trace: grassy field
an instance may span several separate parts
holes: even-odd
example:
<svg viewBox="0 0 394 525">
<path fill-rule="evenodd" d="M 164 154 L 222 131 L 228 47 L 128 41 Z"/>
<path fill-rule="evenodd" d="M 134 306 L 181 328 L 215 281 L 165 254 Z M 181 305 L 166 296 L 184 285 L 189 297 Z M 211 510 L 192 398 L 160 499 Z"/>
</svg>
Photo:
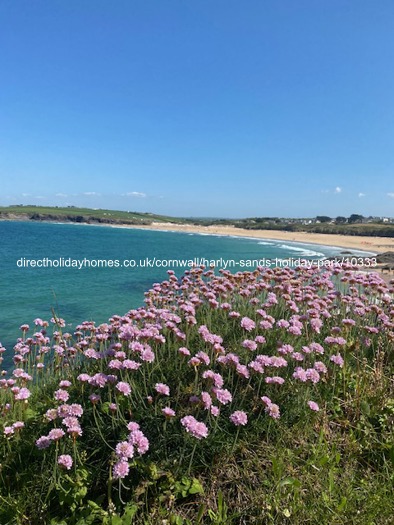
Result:
<svg viewBox="0 0 394 525">
<path fill-rule="evenodd" d="M 0 207 L 0 217 L 6 215 L 12 215 L 17 218 L 17 216 L 31 218 L 38 220 L 40 216 L 47 219 L 51 216 L 55 218 L 62 218 L 70 220 L 74 218 L 82 217 L 86 219 L 94 220 L 95 219 L 128 223 L 129 221 L 149 223 L 153 221 L 158 222 L 185 222 L 185 220 L 177 218 L 148 213 L 142 213 L 134 212 L 99 209 L 95 209 L 72 207 L 53 207 L 31 206 L 11 206 L 7 207 Z"/>
</svg>

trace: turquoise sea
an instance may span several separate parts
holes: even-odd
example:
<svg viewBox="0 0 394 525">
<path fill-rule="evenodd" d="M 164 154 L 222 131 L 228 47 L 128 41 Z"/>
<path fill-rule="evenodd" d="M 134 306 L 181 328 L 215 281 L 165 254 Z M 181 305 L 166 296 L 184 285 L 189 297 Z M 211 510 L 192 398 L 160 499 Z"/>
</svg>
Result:
<svg viewBox="0 0 394 525">
<path fill-rule="evenodd" d="M 85 320 L 94 320 L 98 323 L 106 322 L 112 314 L 122 315 L 131 309 L 143 305 L 144 294 L 153 284 L 166 278 L 168 269 L 172 269 L 180 276 L 185 269 L 153 267 L 111 267 L 65 267 L 66 261 L 101 260 L 123 261 L 128 260 L 145 261 L 175 259 L 189 260 L 196 259 L 233 260 L 289 258 L 317 258 L 338 253 L 344 249 L 311 245 L 304 245 L 257 239 L 193 234 L 84 225 L 22 222 L 0 222 L 0 342 L 10 350 L 19 334 L 19 326 L 24 323 L 31 324 L 37 316 L 48 320 L 52 317 L 51 308 L 66 321 L 69 329 Z M 46 259 L 62 261 L 58 267 L 22 267 L 26 260 L 44 260 Z M 238 266 L 229 269 L 233 271 L 248 269 Z"/>
</svg>

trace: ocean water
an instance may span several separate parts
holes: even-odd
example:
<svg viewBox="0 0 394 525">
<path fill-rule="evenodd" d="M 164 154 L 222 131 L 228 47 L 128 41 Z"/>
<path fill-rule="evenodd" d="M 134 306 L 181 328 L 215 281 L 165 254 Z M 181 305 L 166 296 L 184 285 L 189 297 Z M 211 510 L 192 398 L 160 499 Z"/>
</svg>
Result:
<svg viewBox="0 0 394 525">
<path fill-rule="evenodd" d="M 228 259 L 236 261 L 251 259 L 302 258 L 316 258 L 339 253 L 342 248 L 295 244 L 269 240 L 132 229 L 83 225 L 23 222 L 0 222 L 0 342 L 10 350 L 20 334 L 19 326 L 24 323 L 32 325 L 32 321 L 38 317 L 48 320 L 52 317 L 52 309 L 67 322 L 68 329 L 85 320 L 93 320 L 98 323 L 105 322 L 114 314 L 122 315 L 131 309 L 143 305 L 144 294 L 153 284 L 166 278 L 168 269 L 172 269 L 180 276 L 185 269 L 165 268 L 154 266 L 134 267 L 48 267 L 22 267 L 25 260 L 57 260 L 62 264 L 69 260 L 111 260 L 116 261 L 133 260 L 137 261 L 179 259 L 187 261 L 205 259 L 209 260 Z M 248 269 L 238 266 L 229 269 L 233 271 Z"/>
</svg>

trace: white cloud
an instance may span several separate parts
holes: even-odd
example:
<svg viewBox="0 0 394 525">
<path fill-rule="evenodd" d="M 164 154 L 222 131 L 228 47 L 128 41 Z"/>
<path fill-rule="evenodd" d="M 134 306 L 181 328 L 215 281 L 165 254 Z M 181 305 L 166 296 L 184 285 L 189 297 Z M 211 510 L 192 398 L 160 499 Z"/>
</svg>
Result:
<svg viewBox="0 0 394 525">
<path fill-rule="evenodd" d="M 358 195 L 359 198 L 365 197 L 367 195 L 365 193 L 359 192 Z"/>
<path fill-rule="evenodd" d="M 338 186 L 335 188 L 335 193 L 340 193 L 342 192 L 342 188 Z"/>
<path fill-rule="evenodd" d="M 390 192 L 386 194 L 391 198 L 394 198 L 394 192 Z"/>
<path fill-rule="evenodd" d="M 102 194 L 95 192 L 84 192 L 83 195 L 88 196 L 99 196 Z"/>
<path fill-rule="evenodd" d="M 23 198 L 24 197 L 27 197 L 31 195 L 32 194 L 26 193 L 22 193 Z"/>
<path fill-rule="evenodd" d="M 69 195 L 62 193 L 56 193 L 55 196 L 58 197 L 66 197 Z"/>
<path fill-rule="evenodd" d="M 122 194 L 122 196 L 138 198 L 145 198 L 148 196 L 145 193 L 133 191 L 134 192 L 128 192 L 124 194 Z"/>
</svg>

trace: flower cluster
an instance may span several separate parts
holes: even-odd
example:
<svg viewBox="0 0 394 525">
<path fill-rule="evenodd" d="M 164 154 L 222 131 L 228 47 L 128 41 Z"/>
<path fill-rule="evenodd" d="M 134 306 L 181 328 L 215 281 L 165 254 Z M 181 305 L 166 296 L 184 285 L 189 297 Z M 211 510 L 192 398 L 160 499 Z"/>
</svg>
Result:
<svg viewBox="0 0 394 525">
<path fill-rule="evenodd" d="M 33 437 L 37 447 L 44 450 L 54 443 L 60 454 L 57 461 L 60 468 L 70 470 L 74 462 L 68 452 L 75 448 L 83 450 L 89 435 L 85 424 L 97 426 L 96 438 L 106 447 L 109 467 L 114 479 L 123 479 L 129 474 L 132 461 L 160 445 L 160 440 L 151 439 L 152 424 L 156 436 L 169 432 L 203 442 L 216 432 L 244 432 L 251 420 L 278 426 L 292 409 L 305 411 L 298 416 L 319 418 L 327 405 L 321 398 L 321 392 L 331 390 L 333 397 L 339 382 L 335 379 L 353 365 L 352 354 L 357 351 L 357 359 L 373 357 L 382 341 L 394 340 L 393 290 L 376 274 L 356 273 L 354 269 L 272 268 L 234 274 L 195 268 L 179 279 L 171 271 L 167 280 L 156 284 L 146 294 L 145 305 L 122 316 L 115 315 L 106 323 L 99 325 L 89 321 L 79 324 L 73 334 L 63 332 L 64 320 L 54 317 L 52 339 L 48 335 L 48 322 L 38 319 L 34 323 L 37 331 L 30 335 L 30 326 L 22 325 L 22 336 L 15 345 L 13 359 L 15 367 L 12 373 L 4 372 L 0 381 L 0 414 L 4 438 L 10 446 L 16 439 L 9 439 L 30 422 L 25 410 L 51 377 L 57 378 L 40 419 L 52 428 Z M 292 406 L 291 400 L 300 395 L 303 401 Z"/>
</svg>

